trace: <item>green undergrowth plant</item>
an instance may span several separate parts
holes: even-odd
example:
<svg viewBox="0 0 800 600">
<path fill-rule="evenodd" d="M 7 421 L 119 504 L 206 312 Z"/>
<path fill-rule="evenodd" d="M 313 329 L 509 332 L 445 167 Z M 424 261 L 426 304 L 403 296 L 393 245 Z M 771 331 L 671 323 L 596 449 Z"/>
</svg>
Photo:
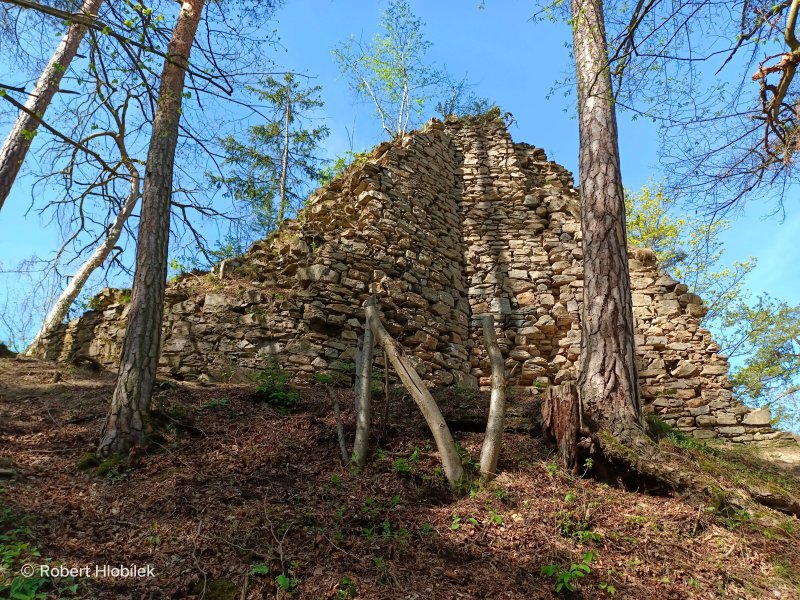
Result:
<svg viewBox="0 0 800 600">
<path fill-rule="evenodd" d="M 125 469 L 125 460 L 118 454 L 112 454 L 102 460 L 93 453 L 86 453 L 79 458 L 76 462 L 76 467 L 80 472 L 89 473 L 95 476 L 104 478 L 110 482 L 119 482 L 127 476 Z"/>
<path fill-rule="evenodd" d="M 225 398 L 213 398 L 210 399 L 202 405 L 203 409 L 215 410 L 224 409 L 230 409 L 230 403 L 229 399 Z"/>
<path fill-rule="evenodd" d="M 275 580 L 275 584 L 285 591 L 288 592 L 292 590 L 297 586 L 299 582 L 297 578 L 282 573 L 276 576 Z"/>
<path fill-rule="evenodd" d="M 456 449 L 461 459 L 465 472 L 477 474 L 480 469 L 480 465 L 478 461 L 474 459 L 467 448 L 456 442 Z"/>
<path fill-rule="evenodd" d="M 358 597 L 358 592 L 355 581 L 349 576 L 343 576 L 339 581 L 334 598 L 334 600 L 346 600 Z"/>
<path fill-rule="evenodd" d="M 577 580 L 584 577 L 592 571 L 590 564 L 596 556 L 594 552 L 589 551 L 583 554 L 580 560 L 569 564 L 570 565 L 554 563 L 543 565 L 540 570 L 541 575 L 553 578 L 555 582 L 554 589 L 558 594 L 564 590 L 571 592 L 575 592 L 575 584 Z"/>
<path fill-rule="evenodd" d="M 324 387 L 347 388 L 352 385 L 352 378 L 349 372 L 334 369 L 326 372 L 315 372 L 312 376 L 315 385 L 318 385 Z"/>
<path fill-rule="evenodd" d="M 55 598 L 76 597 L 78 586 L 73 577 L 66 577 L 56 580 L 43 576 L 41 566 L 49 565 L 50 560 L 42 557 L 40 551 L 34 546 L 32 530 L 25 523 L 12 509 L 4 505 L 3 498 L 6 489 L 0 488 L 0 598 L 7 598 L 13 600 L 43 600 L 51 597 Z"/>
<path fill-rule="evenodd" d="M 651 435 L 658 441 L 665 440 L 674 445 L 691 450 L 702 452 L 714 456 L 720 456 L 719 450 L 710 446 L 706 443 L 700 442 L 688 436 L 683 432 L 673 427 L 662 420 L 654 414 L 647 414 L 646 419 Z"/>
<path fill-rule="evenodd" d="M 355 169 L 365 165 L 371 154 L 371 150 L 356 152 L 349 150 L 343 154 L 334 159 L 329 165 L 321 170 L 319 175 L 318 182 L 322 188 L 340 177 L 351 165 L 355 165 Z"/>
<path fill-rule="evenodd" d="M 617 594 L 617 590 L 615 586 L 606 582 L 600 582 L 597 587 L 607 595 L 611 597 L 615 596 Z"/>
<path fill-rule="evenodd" d="M 274 357 L 259 371 L 254 376 L 256 384 L 256 398 L 264 402 L 282 414 L 286 414 L 296 407 L 299 400 L 299 392 L 290 386 L 291 374 L 282 368 Z"/>
<path fill-rule="evenodd" d="M 479 390 L 475 387 L 463 382 L 458 382 L 453 388 L 453 392 L 458 398 L 469 402 L 473 402 L 477 400 L 479 396 Z"/>
<path fill-rule="evenodd" d="M 591 530 L 592 526 L 588 519 L 579 517 L 572 511 L 562 510 L 557 513 L 557 520 L 560 534 L 564 537 L 572 539 L 580 543 L 584 544 L 601 540 L 603 536 Z"/>
</svg>

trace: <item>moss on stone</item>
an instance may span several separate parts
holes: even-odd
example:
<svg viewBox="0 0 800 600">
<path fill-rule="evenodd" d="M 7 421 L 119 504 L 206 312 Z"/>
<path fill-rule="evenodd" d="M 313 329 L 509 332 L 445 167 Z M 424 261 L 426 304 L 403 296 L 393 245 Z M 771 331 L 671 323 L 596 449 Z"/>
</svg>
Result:
<svg viewBox="0 0 800 600">
<path fill-rule="evenodd" d="M 114 470 L 123 462 L 121 457 L 117 454 L 112 454 L 102 461 L 95 470 L 95 475 L 102 477 L 107 476 L 110 472 Z"/>
<path fill-rule="evenodd" d="M 638 452 L 621 442 L 616 436 L 605 430 L 601 430 L 598 434 L 600 440 L 605 454 L 611 457 L 615 457 L 623 459 L 631 465 L 635 465 L 639 462 L 641 457 Z"/>
<path fill-rule="evenodd" d="M 774 495 L 790 497 L 800 497 L 800 484 L 795 480 L 778 472 L 764 461 L 756 460 L 740 454 L 743 449 L 724 449 L 722 457 L 705 456 L 699 455 L 695 457 L 702 470 L 715 476 L 724 478 L 738 485 L 751 489 L 760 489 L 765 490 Z"/>
<path fill-rule="evenodd" d="M 99 467 L 100 461 L 94 453 L 85 453 L 77 460 L 76 465 L 77 469 L 84 472 Z"/>
</svg>

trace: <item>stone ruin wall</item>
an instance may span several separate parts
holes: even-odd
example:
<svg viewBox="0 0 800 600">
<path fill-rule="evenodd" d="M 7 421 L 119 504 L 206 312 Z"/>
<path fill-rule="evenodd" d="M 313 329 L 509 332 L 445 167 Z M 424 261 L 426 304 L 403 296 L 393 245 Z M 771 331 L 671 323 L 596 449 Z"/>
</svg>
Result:
<svg viewBox="0 0 800 600">
<path fill-rule="evenodd" d="M 180 380 L 228 379 L 241 370 L 258 370 L 273 356 L 303 384 L 315 373 L 353 362 L 364 317 L 362 304 L 370 293 L 376 294 L 387 330 L 405 347 L 420 374 L 430 386 L 489 384 L 490 365 L 482 347 L 480 316 L 492 313 L 510 377 L 515 386 L 539 388 L 575 379 L 581 338 L 582 257 L 577 195 L 570 172 L 547 159 L 543 150 L 513 141 L 500 120 L 449 120 L 444 123 L 433 120 L 420 131 L 378 146 L 363 164 L 353 166 L 329 185 L 314 193 L 299 220 L 288 222 L 271 238 L 257 242 L 245 256 L 226 262 L 223 274 L 186 274 L 167 288 L 160 371 Z M 629 255 L 641 387 L 646 409 L 698 439 L 724 438 L 742 443 L 791 437 L 770 428 L 768 410 L 753 411 L 734 399 L 727 379 L 728 363 L 699 321 L 706 311 L 699 298 L 658 269 L 652 251 L 632 250 Z M 112 369 L 117 365 L 128 309 L 120 293 L 108 289 L 94 300 L 96 309 L 64 326 L 38 349 L 40 357 L 65 360 L 86 356 Z"/>
</svg>

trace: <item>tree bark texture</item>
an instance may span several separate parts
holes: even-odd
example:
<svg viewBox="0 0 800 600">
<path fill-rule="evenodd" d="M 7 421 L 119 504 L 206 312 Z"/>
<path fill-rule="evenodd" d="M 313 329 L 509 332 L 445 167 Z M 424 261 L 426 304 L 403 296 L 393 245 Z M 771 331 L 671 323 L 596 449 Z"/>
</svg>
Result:
<svg viewBox="0 0 800 600">
<path fill-rule="evenodd" d="M 400 379 L 411 395 L 420 409 L 431 431 L 437 446 L 448 483 L 454 486 L 460 482 L 463 477 L 463 469 L 460 458 L 448 426 L 441 413 L 434 399 L 422 381 L 400 345 L 392 339 L 381 323 L 378 309 L 374 297 L 370 297 L 367 301 L 365 311 L 368 325 L 371 329 L 377 343 L 383 347 L 386 359 L 391 362 Z"/>
<path fill-rule="evenodd" d="M 505 417 L 505 365 L 501 350 L 497 342 L 493 316 L 487 314 L 483 321 L 484 343 L 490 362 L 492 371 L 490 405 L 484 442 L 482 448 L 480 462 L 480 471 L 483 476 L 490 476 L 496 472 L 502 441 Z"/>
<path fill-rule="evenodd" d="M 23 163 L 37 129 L 53 98 L 59 89 L 62 78 L 75 56 L 87 30 L 87 26 L 75 23 L 71 25 L 47 64 L 27 100 L 24 106 L 31 112 L 21 111 L 17 118 L 0 151 L 0 211 L 9 194 Z M 85 0 L 81 9 L 82 14 L 96 17 L 104 0 Z"/>
<path fill-rule="evenodd" d="M 191 49 L 202 14 L 204 0 L 184 0 L 168 47 L 168 55 L 162 71 L 157 108 L 153 123 L 142 196 L 142 208 L 137 245 L 136 268 L 133 285 L 131 304 L 116 384 L 109 413 L 103 429 L 98 454 L 124 453 L 133 446 L 145 446 L 148 431 L 147 418 L 159 357 L 170 228 L 170 206 L 176 145 L 177 145 L 185 76 Z"/>
<path fill-rule="evenodd" d="M 580 136 L 580 192 L 584 271 L 582 339 L 578 386 L 585 424 L 592 430 L 602 428 L 619 437 L 638 436 L 642 430 L 640 401 L 626 241 L 624 198 L 621 176 L 615 108 L 607 56 L 602 0 L 571 0 L 577 81 Z"/>
<path fill-rule="evenodd" d="M 364 467 L 368 450 L 369 439 L 372 415 L 371 406 L 371 392 L 373 359 L 375 339 L 368 323 L 366 323 L 363 338 L 363 342 L 359 361 L 357 361 L 359 371 L 357 379 L 356 400 L 356 429 L 352 457 L 355 468 L 358 472 Z"/>
<path fill-rule="evenodd" d="M 578 464 L 578 450 L 577 446 L 580 428 L 580 408 L 577 389 L 574 383 L 567 383 L 557 386 L 550 386 L 545 392 L 542 407 L 542 422 L 545 435 L 555 442 L 560 460 L 567 469 L 574 472 Z"/>
</svg>

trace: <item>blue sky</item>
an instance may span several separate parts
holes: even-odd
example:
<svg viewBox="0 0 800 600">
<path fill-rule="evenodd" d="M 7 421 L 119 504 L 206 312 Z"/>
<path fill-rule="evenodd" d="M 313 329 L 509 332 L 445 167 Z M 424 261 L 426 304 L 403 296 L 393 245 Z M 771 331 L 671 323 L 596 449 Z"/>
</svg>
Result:
<svg viewBox="0 0 800 600">
<path fill-rule="evenodd" d="M 513 114 L 516 122 L 510 129 L 514 138 L 544 148 L 549 156 L 577 174 L 578 138 L 577 122 L 573 117 L 573 98 L 565 98 L 560 90 L 547 99 L 554 84 L 573 71 L 568 45 L 572 37 L 566 23 L 532 22 L 534 3 L 528 1 L 490 0 L 481 11 L 476 0 L 411 0 L 413 10 L 426 24 L 426 37 L 434 44 L 428 57 L 457 76 L 468 75 L 478 96 L 488 97 Z M 337 156 L 350 147 L 349 135 L 353 136 L 355 150 L 372 146 L 382 138 L 369 106 L 354 99 L 345 81 L 341 79 L 331 56 L 332 47 L 352 35 L 371 38 L 385 3 L 360 0 L 288 0 L 275 18 L 282 47 L 268 51 L 277 69 L 290 69 L 317 77 L 313 82 L 322 86 L 326 105 L 325 114 L 331 133 L 326 149 L 329 156 Z M 800 215 L 789 196 L 785 221 L 759 218 L 771 211 L 771 204 L 751 204 L 725 236 L 728 260 L 759 256 L 759 265 L 747 282 L 754 294 L 766 291 L 793 304 L 800 303 L 800 284 L 790 268 L 800 259 Z M 57 229 L 42 223 L 34 212 L 24 215 L 30 204 L 30 177 L 18 184 L 4 206 L 0 223 L 0 260 L 7 267 L 35 253 L 45 257 L 57 247 Z M 657 159 L 658 139 L 655 127 L 641 120 L 633 122 L 625 115 L 620 115 L 620 144 L 624 185 L 634 189 L 661 175 Z M 14 279 L 0 279 L 0 285 L 15 285 Z M 0 65 L 0 72 L 7 72 L 11 65 Z"/>
</svg>

